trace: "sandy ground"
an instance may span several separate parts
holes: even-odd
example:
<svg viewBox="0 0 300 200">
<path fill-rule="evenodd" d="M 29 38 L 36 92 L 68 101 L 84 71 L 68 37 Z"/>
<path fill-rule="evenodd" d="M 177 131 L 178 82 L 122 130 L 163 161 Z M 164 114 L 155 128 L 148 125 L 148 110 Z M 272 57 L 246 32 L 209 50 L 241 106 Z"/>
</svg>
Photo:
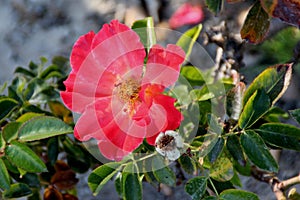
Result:
<svg viewBox="0 0 300 200">
<path fill-rule="evenodd" d="M 12 79 L 14 69 L 18 66 L 26 66 L 32 60 L 38 63 L 40 55 L 50 59 L 56 55 L 69 56 L 72 46 L 76 39 L 90 30 L 98 31 L 101 26 L 112 19 L 117 19 L 122 20 L 126 14 L 126 9 L 130 11 L 129 15 L 133 13 L 133 15 L 128 17 L 134 18 L 143 17 L 136 9 L 140 7 L 140 0 L 50 0 L 0 0 L 0 85 Z M 119 199 L 115 191 L 113 182 L 109 182 L 103 189 L 97 197 L 93 197 L 87 185 L 88 173 L 78 175 L 80 181 L 77 186 L 79 199 L 90 200 L 96 199 L 111 200 Z M 280 161 L 281 169 L 279 177 L 283 179 L 296 175 L 300 170 L 299 154 L 284 151 Z M 161 200 L 176 199 L 190 199 L 181 186 L 173 190 L 173 195 L 167 197 L 161 193 L 158 193 L 155 188 L 144 183 L 144 200 L 161 199 Z M 262 199 L 273 200 L 274 196 L 270 188 L 267 184 L 258 182 L 251 178 L 242 180 L 245 189 L 253 191 L 259 194 Z M 168 11 L 172 12 L 183 0 L 174 0 Z"/>
</svg>

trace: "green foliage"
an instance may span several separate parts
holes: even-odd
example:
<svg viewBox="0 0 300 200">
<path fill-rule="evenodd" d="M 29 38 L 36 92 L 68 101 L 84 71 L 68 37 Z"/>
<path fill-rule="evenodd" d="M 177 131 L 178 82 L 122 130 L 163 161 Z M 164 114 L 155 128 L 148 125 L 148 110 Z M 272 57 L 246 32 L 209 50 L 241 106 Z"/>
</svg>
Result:
<svg viewBox="0 0 300 200">
<path fill-rule="evenodd" d="M 136 166 L 131 163 L 127 165 L 124 170 L 125 171 L 122 175 L 122 190 L 124 194 L 124 199 L 127 200 L 138 200 L 142 199 L 142 184 L 140 180 L 138 175 Z"/>
<path fill-rule="evenodd" d="M 159 181 L 157 182 L 163 183 L 170 186 L 175 186 L 176 181 L 176 177 L 174 173 L 168 166 L 163 166 L 165 165 L 163 160 L 161 157 L 157 157 L 152 160 L 152 165 L 153 173 L 154 177 Z"/>
<path fill-rule="evenodd" d="M 5 154 L 12 163 L 19 168 L 28 172 L 43 172 L 47 171 L 47 169 L 45 165 L 41 159 L 28 147 L 26 145 L 16 141 L 12 141 L 10 144 L 6 146 L 5 150 Z"/>
<path fill-rule="evenodd" d="M 200 176 L 189 180 L 186 184 L 185 187 L 185 191 L 191 196 L 193 200 L 197 200 L 202 198 L 206 190 L 207 186 L 207 177 Z"/>
<path fill-rule="evenodd" d="M 295 120 L 300 124 L 300 109 L 294 109 L 296 110 L 291 110 L 290 113 Z"/>
<path fill-rule="evenodd" d="M 4 190 L 7 189 L 11 188 L 10 187 L 10 177 L 6 167 L 5 164 L 1 158 L 0 159 L 0 188 Z"/>
<path fill-rule="evenodd" d="M 132 28 L 139 36 L 141 40 L 141 41 L 147 50 L 147 52 L 149 52 L 151 47 L 155 44 L 156 44 L 156 36 L 154 28 L 153 18 L 151 17 L 147 17 L 147 18 L 135 21 L 132 26 Z"/>
<path fill-rule="evenodd" d="M 228 159 L 226 155 L 224 153 L 211 165 L 210 170 L 210 177 L 217 181 L 222 182 L 228 181 L 232 179 L 233 175 L 234 175 L 233 166 L 232 162 Z"/>
<path fill-rule="evenodd" d="M 277 172 L 278 170 L 278 166 L 272 155 L 270 153 L 262 138 L 255 132 L 253 130 L 249 130 L 247 131 L 241 135 L 241 144 L 246 154 L 251 161 L 261 169 L 273 172 Z"/>
<path fill-rule="evenodd" d="M 253 93 L 253 94 L 248 100 L 244 107 L 244 108 L 239 119 L 239 125 L 242 129 L 250 127 L 260 118 L 270 109 L 270 102 L 269 98 L 265 92 L 264 90 L 258 90 Z"/>
<path fill-rule="evenodd" d="M 0 187 L 3 191 L 2 195 L 4 199 L 17 198 L 34 194 L 33 196 L 40 198 L 37 192 L 42 187 L 38 174 L 42 175 L 47 174 L 51 176 L 54 175 L 52 171 L 57 159 L 57 156 L 60 150 L 58 137 L 73 132 L 73 128 L 68 125 L 63 121 L 52 115 L 47 105 L 50 100 L 59 100 L 59 89 L 62 81 L 66 76 L 68 64 L 68 60 L 62 57 L 54 57 L 50 66 L 46 66 L 48 60 L 42 57 L 39 65 L 32 62 L 29 63 L 29 69 L 19 67 L 15 69 L 16 76 L 8 87 L 8 95 L 1 95 L 0 100 L 0 106 L 1 110 L 0 117 L 0 180 Z M 46 152 L 43 151 L 47 147 L 49 157 L 42 157 Z M 48 164 L 48 158 L 51 164 Z"/>
<path fill-rule="evenodd" d="M 263 62 L 268 63 L 266 64 L 281 63 L 288 62 L 293 55 L 293 49 L 296 45 L 297 43 L 300 39 L 300 31 L 298 28 L 294 27 L 287 27 L 279 32 L 273 37 L 267 40 L 263 43 L 261 44 L 259 48 L 256 48 L 262 55 Z"/>
<path fill-rule="evenodd" d="M 186 56 L 185 59 L 188 60 L 190 55 L 192 51 L 192 49 L 197 39 L 198 38 L 202 28 L 202 24 L 200 24 L 196 26 L 195 27 L 190 29 L 183 34 L 179 39 L 176 44 L 177 45 L 181 47 L 185 52 Z"/>
<path fill-rule="evenodd" d="M 27 141 L 25 142 L 39 140 L 47 138 L 64 134 L 71 133 L 73 132 L 73 129 L 69 126 L 59 119 L 53 117 L 45 116 L 39 116 L 41 117 L 36 117 L 29 120 L 25 123 L 22 126 L 19 130 L 19 140 L 22 141 Z"/>
<path fill-rule="evenodd" d="M 112 163 L 108 163 L 99 167 L 92 172 L 89 176 L 88 180 L 88 184 L 94 195 L 97 195 L 101 190 L 106 183 L 120 170 L 122 164 L 113 162 Z"/>
<path fill-rule="evenodd" d="M 31 189 L 25 184 L 21 183 L 15 183 L 14 185 L 13 183 L 9 189 L 4 191 L 2 195 L 3 198 L 5 199 L 9 199 L 18 198 L 26 196 L 33 194 L 32 193 Z"/>
<path fill-rule="evenodd" d="M 254 194 L 250 192 L 247 192 L 242 190 L 232 189 L 231 189 L 223 191 L 220 195 L 220 198 L 226 200 L 259 200 L 259 198 Z"/>
<path fill-rule="evenodd" d="M 0 117 L 0 123 L 2 119 L 6 117 L 9 113 L 11 113 L 12 110 L 18 106 L 18 102 L 15 100 L 11 98 L 5 97 L 0 97 L 0 106 L 1 110 Z"/>
<path fill-rule="evenodd" d="M 223 0 L 206 0 L 205 2 L 209 9 L 210 10 L 214 13 L 217 14 L 222 10 L 223 6 Z"/>
<path fill-rule="evenodd" d="M 227 137 L 227 139 L 226 146 L 229 152 L 235 161 L 236 161 L 242 166 L 244 166 L 246 164 L 246 160 L 241 146 L 240 139 L 238 136 L 234 135 Z"/>
<path fill-rule="evenodd" d="M 243 101 L 243 105 L 245 105 L 248 100 L 253 94 L 256 90 L 264 90 L 270 99 L 270 100 L 273 106 L 274 105 L 278 99 L 282 96 L 288 87 L 291 79 L 292 71 L 292 64 L 281 64 L 270 67 L 265 70 L 257 77 L 253 81 L 245 92 Z"/>
<path fill-rule="evenodd" d="M 300 129 L 291 125 L 279 123 L 265 123 L 257 130 L 256 130 L 265 141 L 270 144 L 281 148 L 291 149 L 295 150 L 300 151 Z"/>
<path fill-rule="evenodd" d="M 202 72 L 197 68 L 193 66 L 185 66 L 183 67 L 182 67 L 181 71 L 181 75 L 185 77 L 189 82 L 192 85 L 202 85 L 206 82 L 205 81 L 202 77 L 203 77 Z"/>
</svg>

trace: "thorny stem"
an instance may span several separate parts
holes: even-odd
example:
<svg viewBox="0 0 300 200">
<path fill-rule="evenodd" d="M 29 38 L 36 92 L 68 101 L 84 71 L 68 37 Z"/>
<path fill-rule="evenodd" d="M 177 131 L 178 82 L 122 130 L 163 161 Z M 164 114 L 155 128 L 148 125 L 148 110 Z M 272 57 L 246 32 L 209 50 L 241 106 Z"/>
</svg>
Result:
<svg viewBox="0 0 300 200">
<path fill-rule="evenodd" d="M 275 195 L 277 200 L 286 200 L 287 198 L 284 192 L 290 188 L 292 186 L 300 183 L 300 174 L 292 178 L 285 180 L 281 181 L 276 177 L 274 173 L 271 173 L 260 170 L 257 168 L 253 166 L 251 170 L 251 173 L 253 177 L 260 181 L 268 183 L 271 187 Z"/>
<path fill-rule="evenodd" d="M 292 186 L 296 184 L 299 184 L 300 182 L 300 174 L 298 174 L 298 175 L 292 178 L 282 181 L 278 184 L 278 187 L 285 190 L 286 189 L 287 189 Z"/>
</svg>

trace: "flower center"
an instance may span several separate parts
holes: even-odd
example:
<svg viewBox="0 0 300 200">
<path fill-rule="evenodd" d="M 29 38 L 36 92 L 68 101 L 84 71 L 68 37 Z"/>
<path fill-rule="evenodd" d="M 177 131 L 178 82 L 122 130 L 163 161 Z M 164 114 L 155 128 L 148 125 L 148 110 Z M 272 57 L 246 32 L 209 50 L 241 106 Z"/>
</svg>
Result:
<svg viewBox="0 0 300 200">
<path fill-rule="evenodd" d="M 173 136 L 167 135 L 165 135 L 157 142 L 156 147 L 161 149 L 165 151 L 169 151 L 174 149 L 175 148 L 176 148 L 175 138 Z"/>
<path fill-rule="evenodd" d="M 117 94 L 120 99 L 124 102 L 129 103 L 134 103 L 138 98 L 138 94 L 140 90 L 140 84 L 137 80 L 130 78 L 126 80 L 119 83 L 114 86 L 117 87 Z"/>
</svg>

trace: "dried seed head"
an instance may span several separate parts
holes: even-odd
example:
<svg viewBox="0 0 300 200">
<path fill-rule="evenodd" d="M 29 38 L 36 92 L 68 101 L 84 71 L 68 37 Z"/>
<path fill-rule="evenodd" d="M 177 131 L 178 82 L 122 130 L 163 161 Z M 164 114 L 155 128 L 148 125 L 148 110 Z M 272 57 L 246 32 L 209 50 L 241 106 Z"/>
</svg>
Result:
<svg viewBox="0 0 300 200">
<path fill-rule="evenodd" d="M 170 160 L 173 161 L 179 158 L 181 153 L 179 149 L 183 148 L 183 139 L 177 132 L 169 130 L 164 133 L 162 131 L 157 137 L 155 143 L 156 151 Z"/>
</svg>

